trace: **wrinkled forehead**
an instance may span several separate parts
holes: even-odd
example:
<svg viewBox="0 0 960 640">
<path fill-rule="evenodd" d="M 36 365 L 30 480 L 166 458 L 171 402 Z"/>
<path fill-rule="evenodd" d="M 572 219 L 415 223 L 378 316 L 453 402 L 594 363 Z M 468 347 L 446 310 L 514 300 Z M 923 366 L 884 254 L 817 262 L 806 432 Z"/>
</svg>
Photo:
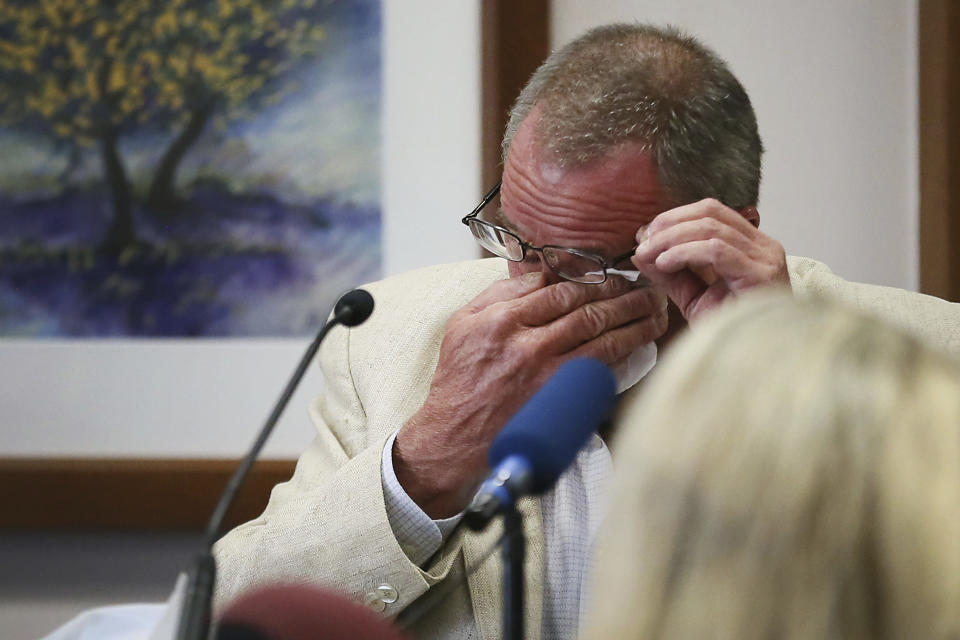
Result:
<svg viewBox="0 0 960 640">
<path fill-rule="evenodd" d="M 631 245 L 637 229 L 670 207 L 657 178 L 655 165 L 650 154 L 638 143 L 627 143 L 584 166 L 565 168 L 538 153 L 533 124 L 528 117 L 519 127 L 510 149 L 504 169 L 500 198 L 501 209 L 500 222 L 534 244 L 557 244 L 586 249 L 618 250 Z"/>
</svg>

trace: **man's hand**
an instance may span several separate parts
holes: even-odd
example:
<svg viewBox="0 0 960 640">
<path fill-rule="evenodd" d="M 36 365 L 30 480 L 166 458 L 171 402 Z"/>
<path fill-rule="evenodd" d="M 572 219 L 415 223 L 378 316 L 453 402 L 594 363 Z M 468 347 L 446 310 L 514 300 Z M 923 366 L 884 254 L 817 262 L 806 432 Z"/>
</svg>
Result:
<svg viewBox="0 0 960 640">
<path fill-rule="evenodd" d="M 650 287 L 634 288 L 618 277 L 600 285 L 584 285 L 567 282 L 546 285 L 543 273 L 536 272 L 494 283 L 449 319 L 429 393 L 424 405 L 401 429 L 394 444 L 393 457 L 397 478 L 410 497 L 432 518 L 449 517 L 462 509 L 487 470 L 486 457 L 489 444 L 508 420 L 565 360 L 579 356 L 591 356 L 613 365 L 637 348 L 656 339 L 667 329 L 666 298 Z"/>
<path fill-rule="evenodd" d="M 729 296 L 758 286 L 775 285 L 790 287 L 784 249 L 776 240 L 761 232 L 741 214 L 712 199 L 708 199 L 673 209 L 659 215 L 637 234 L 638 247 L 632 260 L 637 269 L 672 300 L 688 322 L 695 322 L 700 315 L 716 307 Z M 755 209 L 749 209 L 747 214 L 755 214 Z"/>
</svg>

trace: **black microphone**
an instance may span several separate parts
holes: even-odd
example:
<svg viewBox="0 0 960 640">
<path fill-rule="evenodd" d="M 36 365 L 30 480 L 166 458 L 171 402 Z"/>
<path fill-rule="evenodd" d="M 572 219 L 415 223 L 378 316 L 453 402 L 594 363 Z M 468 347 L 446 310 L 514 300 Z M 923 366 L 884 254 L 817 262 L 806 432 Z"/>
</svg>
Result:
<svg viewBox="0 0 960 640">
<path fill-rule="evenodd" d="M 464 515 L 464 524 L 476 531 L 483 529 L 495 515 L 511 507 L 518 498 L 525 495 L 541 493 L 551 486 L 569 465 L 612 407 L 616 397 L 616 380 L 608 367 L 598 360 L 591 358 L 577 358 L 564 363 L 510 420 L 493 441 L 489 449 L 488 458 L 493 471 L 479 489 Z"/>
<path fill-rule="evenodd" d="M 347 327 L 354 327 L 364 322 L 372 313 L 374 306 L 374 298 L 364 289 L 354 289 L 343 294 L 334 307 L 333 320 Z"/>
<path fill-rule="evenodd" d="M 371 315 L 374 305 L 373 297 L 366 290 L 354 289 L 342 295 L 336 304 L 331 318 L 320 330 L 304 354 L 250 450 L 230 479 L 212 514 L 205 533 L 203 551 L 197 555 L 191 568 L 185 593 L 176 637 L 180 640 L 206 640 L 210 628 L 211 604 L 216 571 L 212 548 L 218 538 L 226 514 L 254 463 L 316 353 L 322 341 L 331 328 L 339 324 L 349 327 L 358 326 Z"/>
</svg>

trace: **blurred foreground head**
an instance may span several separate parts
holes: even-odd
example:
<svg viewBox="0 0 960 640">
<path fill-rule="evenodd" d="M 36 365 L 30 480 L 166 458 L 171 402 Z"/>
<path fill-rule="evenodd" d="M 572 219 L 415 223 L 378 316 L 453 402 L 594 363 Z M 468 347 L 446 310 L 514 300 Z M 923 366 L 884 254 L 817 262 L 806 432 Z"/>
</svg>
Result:
<svg viewBox="0 0 960 640">
<path fill-rule="evenodd" d="M 722 311 L 682 339 L 618 426 L 622 436 L 613 446 L 616 474 L 611 513 L 600 539 L 591 605 L 586 622 L 585 638 L 725 638 L 744 640 L 764 638 L 960 638 L 960 370 L 956 364 L 885 324 L 832 304 L 765 297 L 745 300 Z"/>
<path fill-rule="evenodd" d="M 404 636 L 380 615 L 336 592 L 303 585 L 275 585 L 253 590 L 231 602 L 218 617 L 216 640 L 338 640 L 355 639 L 376 640 L 404 640 Z"/>
</svg>

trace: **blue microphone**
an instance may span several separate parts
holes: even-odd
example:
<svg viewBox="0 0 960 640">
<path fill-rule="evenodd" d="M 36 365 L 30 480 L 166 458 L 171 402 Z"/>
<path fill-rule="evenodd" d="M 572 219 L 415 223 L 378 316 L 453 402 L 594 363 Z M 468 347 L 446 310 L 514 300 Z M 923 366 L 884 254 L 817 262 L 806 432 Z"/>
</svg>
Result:
<svg viewBox="0 0 960 640">
<path fill-rule="evenodd" d="M 492 472 L 481 486 L 464 515 L 464 524 L 476 531 L 483 529 L 495 515 L 512 507 L 516 500 L 525 495 L 541 493 L 551 486 L 569 465 L 612 407 L 616 396 L 616 381 L 608 366 L 593 358 L 576 358 L 563 364 L 510 420 L 491 444 L 488 457 Z"/>
</svg>

